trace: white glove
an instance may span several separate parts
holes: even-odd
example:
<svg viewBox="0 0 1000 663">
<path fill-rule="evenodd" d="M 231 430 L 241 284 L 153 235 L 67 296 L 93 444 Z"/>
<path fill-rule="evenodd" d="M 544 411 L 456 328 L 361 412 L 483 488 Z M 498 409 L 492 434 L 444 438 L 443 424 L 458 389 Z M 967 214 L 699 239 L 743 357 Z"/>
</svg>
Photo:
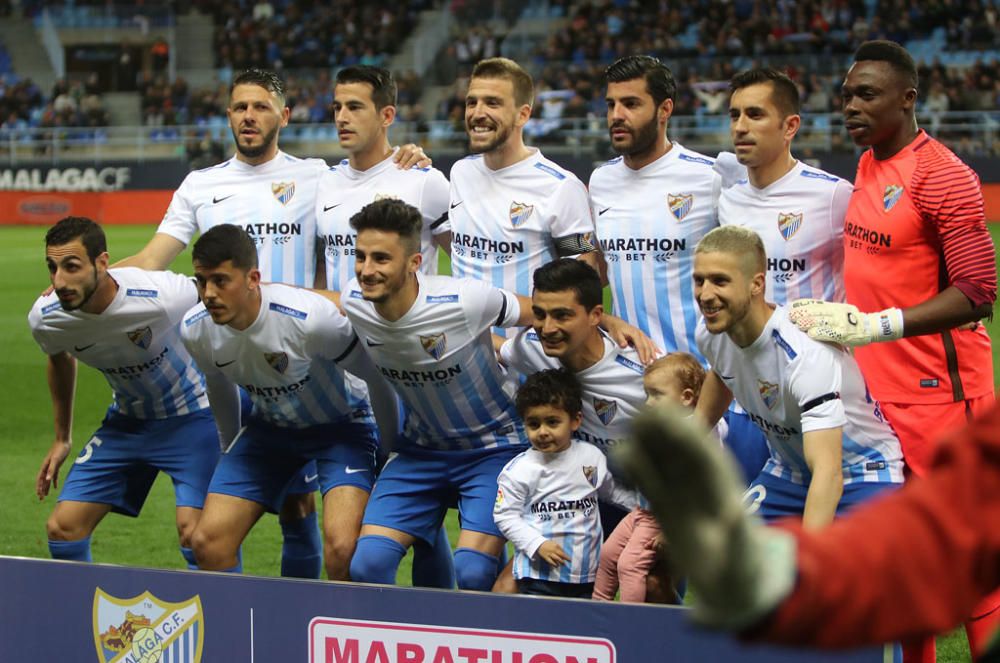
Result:
<svg viewBox="0 0 1000 663">
<path fill-rule="evenodd" d="M 801 299 L 792 302 L 789 312 L 789 319 L 815 340 L 836 343 L 850 347 L 861 346 L 876 342 L 897 340 L 903 336 L 903 314 L 899 308 L 891 308 L 875 313 L 861 313 L 857 307 L 851 304 L 827 302 L 813 299 Z"/>
<path fill-rule="evenodd" d="M 735 153 L 729 152 L 720 152 L 716 158 L 713 168 L 713 170 L 721 176 L 723 189 L 729 188 L 739 182 L 748 178 L 748 172 L 746 167 L 738 162 Z"/>
</svg>

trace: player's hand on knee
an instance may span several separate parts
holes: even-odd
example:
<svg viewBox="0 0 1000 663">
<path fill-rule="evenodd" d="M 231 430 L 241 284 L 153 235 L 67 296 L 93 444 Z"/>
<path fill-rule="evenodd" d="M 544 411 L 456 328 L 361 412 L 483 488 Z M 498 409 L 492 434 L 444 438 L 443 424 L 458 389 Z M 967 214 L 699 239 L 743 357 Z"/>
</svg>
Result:
<svg viewBox="0 0 1000 663">
<path fill-rule="evenodd" d="M 561 546 L 550 540 L 546 540 L 536 551 L 536 556 L 551 566 L 560 566 L 569 562 L 570 559 Z"/>
<path fill-rule="evenodd" d="M 421 146 L 410 143 L 400 147 L 392 159 L 400 170 L 407 170 L 414 167 L 425 168 L 432 166 L 432 160 L 426 154 Z"/>
<path fill-rule="evenodd" d="M 69 454 L 72 442 L 56 440 L 43 460 L 36 479 L 36 494 L 41 501 L 48 495 L 51 486 L 58 489 L 58 474 L 61 466 Z"/>
</svg>

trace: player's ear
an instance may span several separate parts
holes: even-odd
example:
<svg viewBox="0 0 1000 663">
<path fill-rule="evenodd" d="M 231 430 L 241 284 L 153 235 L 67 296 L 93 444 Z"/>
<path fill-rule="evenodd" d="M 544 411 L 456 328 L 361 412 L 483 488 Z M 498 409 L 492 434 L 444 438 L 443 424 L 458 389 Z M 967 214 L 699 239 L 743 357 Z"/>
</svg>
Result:
<svg viewBox="0 0 1000 663">
<path fill-rule="evenodd" d="M 917 98 L 917 90 L 911 87 L 906 89 L 903 95 L 903 108 L 906 110 L 912 110 L 915 106 Z"/>
<path fill-rule="evenodd" d="M 684 388 L 680 395 L 681 403 L 686 407 L 694 407 L 696 404 L 696 396 L 694 391 L 690 388 Z"/>
<path fill-rule="evenodd" d="M 99 271 L 107 271 L 109 264 L 109 255 L 107 251 L 100 253 L 95 259 L 94 262 Z"/>
<path fill-rule="evenodd" d="M 281 119 L 280 126 L 283 128 L 287 126 L 289 122 L 290 116 L 290 110 L 288 106 L 284 105 L 281 110 Z"/>
<path fill-rule="evenodd" d="M 249 289 L 259 289 L 261 281 L 261 271 L 255 267 L 250 269 L 247 273 L 247 281 Z"/>
<path fill-rule="evenodd" d="M 666 99 L 658 106 L 658 120 L 666 124 L 669 119 L 672 115 L 674 103 L 672 99 Z"/>
<path fill-rule="evenodd" d="M 570 426 L 572 431 L 574 432 L 578 430 L 582 424 L 583 419 L 583 415 L 582 411 L 571 415 L 570 422 Z"/>
<path fill-rule="evenodd" d="M 382 127 L 387 128 L 394 122 L 397 112 L 397 108 L 392 105 L 387 105 L 380 110 L 380 113 L 382 121 Z"/>
<path fill-rule="evenodd" d="M 517 117 L 515 121 L 515 126 L 522 127 L 526 125 L 532 114 L 532 106 L 529 104 L 522 104 L 519 109 Z"/>
<path fill-rule="evenodd" d="M 757 273 L 752 277 L 750 290 L 752 296 L 762 296 L 765 292 L 766 277 L 764 273 Z"/>
<path fill-rule="evenodd" d="M 587 312 L 589 323 L 590 321 L 591 326 L 598 326 L 604 314 L 604 308 L 602 304 L 597 304 Z"/>
<path fill-rule="evenodd" d="M 797 114 L 791 114 L 785 118 L 785 122 L 784 139 L 790 143 L 798 131 L 801 126 L 801 116 Z"/>
<path fill-rule="evenodd" d="M 421 267 L 423 259 L 423 254 L 419 251 L 409 256 L 409 272 L 414 273 L 418 272 Z"/>
</svg>

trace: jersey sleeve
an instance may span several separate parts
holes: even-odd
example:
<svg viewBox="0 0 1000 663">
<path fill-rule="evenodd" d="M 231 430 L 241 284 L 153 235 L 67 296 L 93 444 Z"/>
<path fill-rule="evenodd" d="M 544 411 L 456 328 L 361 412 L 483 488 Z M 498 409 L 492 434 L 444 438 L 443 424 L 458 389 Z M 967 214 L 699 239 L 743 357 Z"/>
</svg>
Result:
<svg viewBox="0 0 1000 663">
<path fill-rule="evenodd" d="M 207 316 L 208 312 L 201 303 L 197 303 L 188 310 L 182 317 L 182 321 L 180 325 L 180 334 L 182 342 L 189 353 L 204 373 L 213 368 L 211 364 L 211 353 L 207 348 L 206 340 L 201 333 L 202 325 L 197 324 L 202 317 Z"/>
<path fill-rule="evenodd" d="M 508 291 L 496 288 L 485 283 L 471 279 L 463 279 L 462 296 L 463 306 L 473 336 L 491 327 L 507 328 L 515 326 L 520 316 L 520 307 L 516 296 Z"/>
<path fill-rule="evenodd" d="M 450 184 L 441 171 L 432 168 L 428 173 L 423 188 L 420 207 L 424 223 L 429 225 L 431 233 L 435 235 L 452 231 L 448 216 L 450 197 Z"/>
<path fill-rule="evenodd" d="M 552 202 L 554 218 L 549 232 L 553 238 L 561 238 L 576 235 L 584 235 L 595 232 L 589 197 L 583 184 L 577 178 L 568 178 L 556 189 L 555 197 Z"/>
<path fill-rule="evenodd" d="M 197 229 L 197 220 L 195 214 L 195 209 L 191 194 L 190 176 L 188 176 L 172 196 L 171 202 L 163 219 L 158 227 L 156 232 L 166 234 L 177 239 L 185 244 L 189 244 Z"/>
<path fill-rule="evenodd" d="M 316 300 L 312 305 L 309 317 L 308 336 L 307 346 L 311 354 L 327 358 L 336 362 L 342 360 L 354 350 L 358 342 L 358 338 L 349 320 L 337 308 L 333 303 L 322 296 L 314 293 L 307 293 Z"/>
<path fill-rule="evenodd" d="M 48 355 L 54 355 L 64 351 L 66 348 L 60 346 L 54 342 L 50 334 L 46 333 L 43 328 L 42 307 L 41 301 L 45 298 L 40 298 L 29 313 L 28 320 L 33 339 L 43 352 Z"/>
<path fill-rule="evenodd" d="M 830 226 L 831 236 L 835 238 L 838 245 L 842 246 L 843 241 L 844 224 L 853 190 L 853 186 L 848 182 L 844 180 L 839 180 L 834 187 L 830 207 Z"/>
<path fill-rule="evenodd" d="M 601 501 L 615 504 L 629 511 L 639 504 L 636 492 L 617 483 L 607 468 L 606 458 L 602 452 L 598 451 L 596 455 L 598 482 L 597 492 Z M 575 444 L 587 444 L 585 443 L 575 442 Z"/>
<path fill-rule="evenodd" d="M 157 287 L 164 293 L 163 301 L 167 309 L 170 319 L 175 322 L 181 320 L 189 310 L 199 302 L 197 287 L 191 277 L 168 271 L 162 272 L 150 272 L 150 277 L 157 283 Z"/>
<path fill-rule="evenodd" d="M 517 458 L 506 466 L 497 478 L 498 490 L 493 513 L 494 521 L 499 529 L 515 548 L 530 558 L 534 556 L 538 549 L 546 540 L 540 531 L 530 525 L 523 517 L 527 504 L 530 499 L 530 486 L 521 478 L 516 476 Z"/>
<path fill-rule="evenodd" d="M 801 410 L 801 433 L 840 427 L 847 423 L 845 411 L 840 394 L 842 386 L 842 370 L 835 354 L 843 351 L 822 345 L 817 342 L 812 342 L 794 364 L 789 377 L 788 386 Z"/>
</svg>

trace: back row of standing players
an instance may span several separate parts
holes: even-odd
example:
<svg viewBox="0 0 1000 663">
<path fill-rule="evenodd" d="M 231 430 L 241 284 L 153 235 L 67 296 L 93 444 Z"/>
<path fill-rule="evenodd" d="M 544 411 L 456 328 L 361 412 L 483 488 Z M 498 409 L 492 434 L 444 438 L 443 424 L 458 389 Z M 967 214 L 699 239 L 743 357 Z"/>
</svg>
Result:
<svg viewBox="0 0 1000 663">
<path fill-rule="evenodd" d="M 381 197 L 399 198 L 418 207 L 424 220 L 424 269 L 434 269 L 434 243 L 451 250 L 453 272 L 523 296 L 530 294 L 532 271 L 558 256 L 577 256 L 606 271 L 616 312 L 667 352 L 688 351 L 703 359 L 695 339 L 699 310 L 692 277 L 692 252 L 697 241 L 719 223 L 745 225 L 759 233 L 767 247 L 767 299 L 781 304 L 800 297 L 842 302 L 846 284 L 849 300 L 867 310 L 900 305 L 906 335 L 937 334 L 865 350 L 858 358 L 874 395 L 903 409 L 933 405 L 973 412 L 992 392 L 988 339 L 982 329 L 946 330 L 979 317 L 992 301 L 989 280 L 979 267 L 993 248 L 986 233 L 974 174 L 913 124 L 909 81 L 892 45 L 874 44 L 862 49 L 845 82 L 845 117 L 857 143 L 876 146 L 863 160 L 855 196 L 849 183 L 792 158 L 789 146 L 800 125 L 796 86 L 776 72 L 750 71 L 734 78 L 730 112 L 734 148 L 745 175 L 723 156 L 717 161 L 666 139 L 675 86 L 668 70 L 651 57 L 626 57 L 608 68 L 608 123 L 613 149 L 622 155 L 594 171 L 588 190 L 571 174 L 523 143 L 521 132 L 531 113 L 532 79 L 514 63 L 500 59 L 481 62 L 471 78 L 466 114 L 472 156 L 455 164 L 449 183 L 434 169 L 397 170 L 385 133 L 394 116 L 394 89 L 386 72 L 364 67 L 341 71 L 335 91 L 336 123 L 350 158 L 329 170 L 323 162 L 297 159 L 278 151 L 277 138 L 288 117 L 280 81 L 265 72 L 250 72 L 234 80 L 229 111 L 238 155 L 221 165 L 191 174 L 178 191 L 154 240 L 129 263 L 149 269 L 164 269 L 196 233 L 226 222 L 241 226 L 255 242 L 264 280 L 345 291 L 355 263 L 356 238 L 346 221 L 364 205 Z M 452 400 L 419 405 L 456 430 L 497 429 L 496 398 L 484 412 Z M 485 571 L 498 547 L 493 535 L 476 530 L 458 547 L 471 550 L 465 563 L 456 555 L 461 586 L 482 586 L 481 582 L 461 582 L 466 567 Z M 454 346 L 435 332 L 419 338 L 425 356 L 448 355 Z M 920 448 L 929 440 L 921 419 L 903 435 L 904 451 Z M 416 538 L 434 542 L 431 534 L 403 537 L 383 532 L 367 537 L 385 549 Z M 786 459 L 771 449 L 776 476 L 795 476 Z M 414 380 L 384 369 L 380 372 L 401 392 Z M 494 322 L 524 322 L 510 299 L 506 314 Z M 911 264 L 926 275 L 927 287 L 915 287 Z M 733 414 L 730 428 L 737 430 L 752 418 Z M 948 208 L 949 190 L 961 198 L 961 208 Z M 907 137 L 901 144 L 884 147 L 889 134 Z M 877 217 L 899 215 L 889 231 Z M 934 185 L 958 173 L 942 194 Z M 905 333 L 899 319 L 894 318 L 893 339 Z M 50 539 L 58 539 L 60 527 L 50 520 Z M 898 432 L 907 414 L 891 419 Z M 445 292 L 441 305 L 457 295 Z"/>
</svg>

